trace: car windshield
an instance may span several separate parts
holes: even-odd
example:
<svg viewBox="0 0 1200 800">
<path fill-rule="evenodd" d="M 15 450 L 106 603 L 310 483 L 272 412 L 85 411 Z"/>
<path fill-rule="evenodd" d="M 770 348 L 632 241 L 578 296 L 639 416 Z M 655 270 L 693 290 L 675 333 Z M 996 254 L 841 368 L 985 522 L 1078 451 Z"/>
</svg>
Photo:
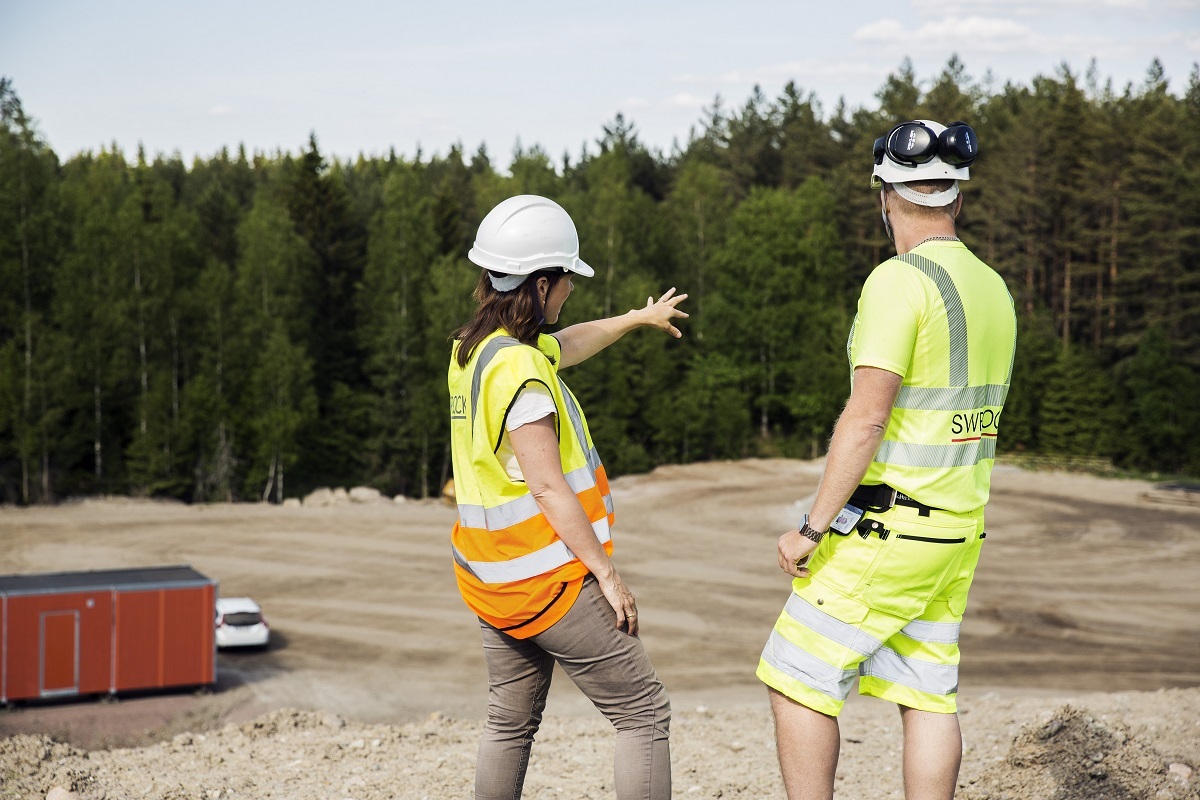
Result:
<svg viewBox="0 0 1200 800">
<path fill-rule="evenodd" d="M 256 612 L 235 612 L 233 613 L 227 613 L 223 615 L 223 620 L 225 624 L 236 626 L 246 626 L 258 624 L 261 620 L 261 615 Z"/>
</svg>

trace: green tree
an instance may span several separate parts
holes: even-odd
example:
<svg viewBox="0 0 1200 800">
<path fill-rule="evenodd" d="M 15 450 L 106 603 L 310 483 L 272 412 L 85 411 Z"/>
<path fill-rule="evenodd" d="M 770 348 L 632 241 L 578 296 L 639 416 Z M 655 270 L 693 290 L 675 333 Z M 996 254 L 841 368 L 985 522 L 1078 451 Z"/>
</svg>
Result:
<svg viewBox="0 0 1200 800">
<path fill-rule="evenodd" d="M 678 168 L 675 184 L 666 204 L 676 239 L 677 260 L 680 266 L 678 279 L 689 294 L 688 307 L 695 318 L 689 325 L 689 334 L 702 342 L 706 323 L 707 287 L 711 279 L 713 254 L 724 242 L 727 219 L 736 203 L 733 177 L 717 166 L 699 158 L 688 158 Z"/>
<path fill-rule="evenodd" d="M 136 334 L 127 311 L 132 282 L 128 265 L 129 247 L 122 235 L 120 211 L 131 188 L 126 161 L 118 152 L 101 151 L 100 155 L 78 158 L 66 166 L 63 187 L 65 214 L 72 231 L 62 266 L 54 275 L 53 319 L 55 327 L 62 333 L 65 350 L 61 364 L 66 384 L 56 403 L 65 406 L 63 438 L 64 464 L 73 478 L 62 487 L 69 493 L 125 490 L 125 466 L 122 456 L 137 402 L 137 379 Z"/>
<path fill-rule="evenodd" d="M 285 469 L 294 465 L 301 456 L 301 430 L 313 423 L 317 410 L 316 395 L 311 386 L 313 378 L 311 364 L 301 346 L 290 341 L 281 320 L 269 320 L 266 336 L 252 384 L 252 396 L 255 413 L 250 422 L 257 446 L 249 478 L 250 485 L 264 484 L 261 500 L 281 502 L 285 496 Z"/>
<path fill-rule="evenodd" d="M 706 343 L 730 353 L 741 366 L 744 390 L 756 412 L 758 436 L 764 444 L 777 435 L 800 432 L 805 440 L 830 428 L 846 386 L 832 376 L 845 373 L 843 348 L 832 346 L 839 338 L 842 344 L 849 327 L 843 299 L 832 292 L 844 262 L 837 245 L 834 206 L 822 181 L 811 179 L 796 191 L 755 189 L 730 218 L 728 239 L 717 258 L 719 281 Z"/>
<path fill-rule="evenodd" d="M 1169 93 L 1161 62 L 1153 61 L 1144 84 L 1130 102 L 1129 111 L 1136 122 L 1131 128 L 1130 155 L 1122 178 L 1123 194 L 1122 204 L 1127 225 L 1128 258 L 1122 258 L 1121 294 L 1130 299 L 1118 324 L 1124 322 L 1117 342 L 1127 353 L 1133 350 L 1146 327 L 1159 326 L 1170 340 L 1192 355 L 1200 354 L 1195 334 L 1198 317 L 1194 304 L 1200 299 L 1200 280 L 1196 278 L 1195 258 L 1187 256 L 1186 237 L 1195 235 L 1185 215 L 1186 207 L 1175 199 L 1188 197 L 1196 191 L 1187 182 L 1190 173 L 1175 133 L 1186 130 L 1182 104 Z"/>
<path fill-rule="evenodd" d="M 150 166 L 141 152 L 133 171 L 131 191 L 118 211 L 118 221 L 126 249 L 126 267 L 131 291 L 127 294 L 126 313 L 132 323 L 136 346 L 138 393 L 136 420 L 125 455 L 131 489 L 141 493 L 186 494 L 192 481 L 189 468 L 190 454 L 181 449 L 180 415 L 185 342 L 184 289 L 194 281 L 200 260 L 196 248 L 198 237 L 194 213 L 178 205 L 171 179 L 180 162 L 159 160 Z"/>
<path fill-rule="evenodd" d="M 365 259 L 366 222 L 351 215 L 351 201 L 346 188 L 347 175 L 353 173 L 337 162 L 328 165 L 313 134 L 306 149 L 297 160 L 284 161 L 285 184 L 282 188 L 295 229 L 311 250 L 312 281 L 306 282 L 311 289 L 302 298 L 315 312 L 303 337 L 290 340 L 302 344 L 313 361 L 313 378 L 320 411 L 309 431 L 298 478 L 302 485 L 333 482 L 339 476 L 356 474 L 361 468 L 360 442 L 365 436 L 367 398 L 363 395 L 362 355 L 358 348 L 355 290 L 361 281 Z"/>
<path fill-rule="evenodd" d="M 42 370 L 50 335 L 46 325 L 52 294 L 50 276 L 58 259 L 62 234 L 58 193 L 58 160 L 27 115 L 9 79 L 0 77 L 0 282 L 10 290 L 0 293 L 0 342 L 8 350 L 7 367 L 0 376 L 0 392 L 10 397 L 10 403 L 0 403 L 0 498 L 9 493 L 9 484 L 3 465 L 11 455 L 20 464 L 13 498 L 25 503 L 52 499 L 50 466 L 51 423 L 47 383 Z"/>
<path fill-rule="evenodd" d="M 425 309 L 438 242 L 433 223 L 432 202 L 424 188 L 418 167 L 397 163 L 385 181 L 383 206 L 371 224 L 366 272 L 359 296 L 362 341 L 361 348 L 366 355 L 365 369 L 370 383 L 370 435 L 365 443 L 370 482 L 384 490 L 427 496 L 429 492 L 429 442 L 424 439 L 444 415 L 445 403 L 437 402 L 443 391 L 445 362 L 435 356 L 426 339 L 445 340 L 432 329 Z"/>
<path fill-rule="evenodd" d="M 1114 437 L 1120 421 L 1114 408 L 1114 385 L 1090 352 L 1077 348 L 1070 348 L 1061 353 L 1044 374 L 1039 445 L 1043 452 L 1070 456 L 1111 457 L 1116 451 Z"/>
<path fill-rule="evenodd" d="M 1168 473 L 1182 471 L 1188 462 L 1187 423 L 1196 421 L 1193 399 L 1197 384 L 1194 372 L 1181 363 L 1163 332 L 1157 327 L 1152 327 L 1142 338 L 1135 356 L 1126 363 L 1122 384 L 1128 398 L 1129 419 L 1127 427 L 1123 426 L 1122 442 L 1126 448 L 1126 458 L 1131 466 Z"/>
<path fill-rule="evenodd" d="M 246 425 L 250 462 L 246 470 L 245 489 L 247 494 L 281 502 L 284 496 L 284 472 L 301 457 L 300 436 L 318 422 L 318 410 L 313 363 L 302 345 L 309 330 L 305 282 L 314 278 L 312 249 L 295 231 L 284 209 L 260 193 L 239 231 L 241 257 L 235 286 L 236 308 L 240 318 L 241 356 L 249 382 L 239 402 L 241 417 Z M 312 437 L 304 436 L 306 446 Z"/>
</svg>

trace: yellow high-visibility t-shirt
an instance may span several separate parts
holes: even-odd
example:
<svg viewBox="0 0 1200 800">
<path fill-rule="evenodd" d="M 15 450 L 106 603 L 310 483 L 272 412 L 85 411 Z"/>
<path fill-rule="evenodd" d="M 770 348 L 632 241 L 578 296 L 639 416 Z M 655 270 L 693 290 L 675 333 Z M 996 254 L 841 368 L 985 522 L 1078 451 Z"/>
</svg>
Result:
<svg viewBox="0 0 1200 800">
<path fill-rule="evenodd" d="M 927 505 L 961 513 L 976 510 L 987 503 L 1003 405 L 1008 393 L 1015 353 L 1016 321 L 1012 298 L 1002 278 L 958 241 L 927 241 L 906 254 L 892 258 L 876 267 L 863 287 L 848 344 L 850 367 L 868 366 L 888 370 L 904 378 L 881 445 L 863 480 L 866 484 L 885 483 Z"/>
</svg>

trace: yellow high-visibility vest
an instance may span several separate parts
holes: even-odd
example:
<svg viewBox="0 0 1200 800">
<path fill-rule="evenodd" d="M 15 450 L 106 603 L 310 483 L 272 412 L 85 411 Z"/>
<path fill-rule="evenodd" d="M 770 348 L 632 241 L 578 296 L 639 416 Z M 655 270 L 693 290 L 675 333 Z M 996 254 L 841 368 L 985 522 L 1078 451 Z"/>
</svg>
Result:
<svg viewBox="0 0 1200 800">
<path fill-rule="evenodd" d="M 611 526 L 615 518 L 606 474 L 576 399 L 558 375 L 557 364 L 562 351 L 554 336 L 540 335 L 537 348 L 524 345 L 500 329 L 478 344 L 464 369 L 452 354 L 448 375 L 453 468 L 459 518 L 451 532 L 452 548 L 458 586 L 468 607 L 487 623 L 517 638 L 527 638 L 548 629 L 569 610 L 589 572 L 557 535 L 524 482 L 511 479 L 496 455 L 504 433 L 507 414 L 520 391 L 532 383 L 541 384 L 554 398 L 559 449 L 564 476 L 580 501 L 598 539 L 611 556 Z"/>
</svg>

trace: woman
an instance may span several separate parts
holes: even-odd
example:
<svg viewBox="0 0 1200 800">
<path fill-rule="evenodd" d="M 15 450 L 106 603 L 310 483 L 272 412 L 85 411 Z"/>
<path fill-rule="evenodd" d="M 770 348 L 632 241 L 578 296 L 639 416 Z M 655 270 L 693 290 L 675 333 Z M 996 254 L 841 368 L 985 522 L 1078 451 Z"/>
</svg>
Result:
<svg viewBox="0 0 1200 800">
<path fill-rule="evenodd" d="M 459 517 L 452 534 L 456 578 L 466 604 L 479 617 L 489 680 L 488 716 L 477 759 L 476 800 L 519 799 L 533 739 L 540 724 L 555 661 L 616 727 L 615 785 L 618 799 L 670 797 L 669 701 L 639 638 L 636 600 L 611 563 L 610 527 L 614 518 L 607 478 L 578 404 L 557 371 L 582 362 L 638 326 L 652 326 L 681 337 L 671 319 L 688 316 L 676 307 L 687 295 L 674 296 L 674 290 L 624 315 L 571 326 L 551 336 L 539 333 L 543 324 L 555 324 L 573 287 L 571 275 L 592 276 L 594 271 L 578 257 L 578 236 L 570 216 L 552 200 L 524 194 L 504 201 L 485 216 L 468 257 L 484 269 L 474 292 L 478 305 L 472 319 L 457 331 L 448 375 L 455 488 Z"/>
</svg>

